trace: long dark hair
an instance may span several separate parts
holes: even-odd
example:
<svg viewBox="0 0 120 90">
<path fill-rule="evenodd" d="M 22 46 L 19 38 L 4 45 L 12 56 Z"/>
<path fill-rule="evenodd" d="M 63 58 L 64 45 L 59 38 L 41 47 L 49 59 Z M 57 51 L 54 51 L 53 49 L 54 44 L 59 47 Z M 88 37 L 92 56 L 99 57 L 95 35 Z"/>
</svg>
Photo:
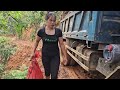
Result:
<svg viewBox="0 0 120 90">
<path fill-rule="evenodd" d="M 45 20 L 47 20 L 52 16 L 54 16 L 56 21 L 56 15 L 55 16 L 54 12 L 48 11 L 45 17 Z"/>
</svg>

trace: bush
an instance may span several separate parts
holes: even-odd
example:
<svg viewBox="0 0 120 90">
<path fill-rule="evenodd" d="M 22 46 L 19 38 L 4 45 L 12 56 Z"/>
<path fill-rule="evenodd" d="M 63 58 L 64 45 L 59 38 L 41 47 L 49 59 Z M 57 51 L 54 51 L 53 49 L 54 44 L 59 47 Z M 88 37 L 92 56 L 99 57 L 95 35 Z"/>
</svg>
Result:
<svg viewBox="0 0 120 90">
<path fill-rule="evenodd" d="M 27 68 L 24 64 L 22 67 L 21 65 L 22 70 L 18 69 L 20 70 L 13 70 L 6 72 L 3 73 L 2 78 L 3 79 L 26 79 L 27 72 L 28 70 L 28 66 Z"/>
<path fill-rule="evenodd" d="M 9 43 L 10 39 L 5 37 L 0 37 L 0 55 L 2 63 L 1 61 L 1 63 L 5 64 L 9 58 L 11 54 L 12 55 L 16 50 L 16 48 L 12 45 L 10 45 L 10 41 Z"/>
<path fill-rule="evenodd" d="M 0 73 L 4 71 L 4 64 L 0 64 Z"/>
<path fill-rule="evenodd" d="M 10 43 L 10 39 L 5 37 L 0 37 L 0 77 L 1 77 L 3 73 L 5 68 L 5 64 L 6 64 L 11 54 L 12 55 L 16 50 L 16 48 L 12 45 Z"/>
</svg>

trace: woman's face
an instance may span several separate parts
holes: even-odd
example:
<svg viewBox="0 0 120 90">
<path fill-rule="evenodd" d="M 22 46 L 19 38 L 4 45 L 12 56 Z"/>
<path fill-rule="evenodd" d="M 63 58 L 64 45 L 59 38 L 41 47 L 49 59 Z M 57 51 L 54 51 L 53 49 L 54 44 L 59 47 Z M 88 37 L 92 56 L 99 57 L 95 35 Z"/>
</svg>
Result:
<svg viewBox="0 0 120 90">
<path fill-rule="evenodd" d="M 47 24 L 50 28 L 54 28 L 56 23 L 56 19 L 55 16 L 50 16 L 48 20 L 47 19 Z"/>
</svg>

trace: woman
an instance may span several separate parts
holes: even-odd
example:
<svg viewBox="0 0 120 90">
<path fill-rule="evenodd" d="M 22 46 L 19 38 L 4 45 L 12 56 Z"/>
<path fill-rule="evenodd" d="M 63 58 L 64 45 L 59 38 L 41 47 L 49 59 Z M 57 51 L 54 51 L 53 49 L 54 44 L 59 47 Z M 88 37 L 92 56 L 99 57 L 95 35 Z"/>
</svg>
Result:
<svg viewBox="0 0 120 90">
<path fill-rule="evenodd" d="M 67 59 L 66 55 L 66 51 L 63 41 L 62 35 L 62 31 L 60 29 L 56 28 L 55 29 L 56 20 L 56 16 L 52 13 L 48 13 L 46 16 L 46 26 L 38 31 L 35 45 L 33 52 L 32 57 L 36 54 L 33 53 L 35 52 L 37 47 L 40 40 L 42 39 L 43 43 L 42 52 L 42 62 L 44 67 L 46 79 L 50 79 L 50 75 L 51 77 L 51 79 L 56 79 L 58 78 L 58 74 L 60 62 L 60 54 L 58 45 L 58 41 L 63 55 L 63 61 L 66 61 Z"/>
</svg>

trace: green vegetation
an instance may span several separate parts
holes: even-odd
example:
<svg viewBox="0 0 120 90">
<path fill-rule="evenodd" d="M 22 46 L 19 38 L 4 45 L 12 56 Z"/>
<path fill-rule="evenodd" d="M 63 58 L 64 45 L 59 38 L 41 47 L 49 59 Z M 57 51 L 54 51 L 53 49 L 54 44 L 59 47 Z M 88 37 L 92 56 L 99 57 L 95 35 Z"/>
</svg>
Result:
<svg viewBox="0 0 120 90">
<path fill-rule="evenodd" d="M 21 69 L 17 70 L 12 70 L 3 72 L 2 77 L 2 79 L 26 79 L 28 69 L 29 68 L 24 65 L 21 66 L 22 70 Z"/>
<path fill-rule="evenodd" d="M 0 34 L 10 34 L 18 36 L 19 38 L 20 39 L 22 35 L 23 31 L 26 28 L 33 25 L 37 27 L 35 28 L 39 28 L 36 26 L 40 25 L 41 22 L 44 22 L 44 12 L 42 11 L 0 11 Z"/>
<path fill-rule="evenodd" d="M 6 63 L 7 63 L 10 56 L 10 55 L 14 54 L 14 53 L 16 50 L 15 46 L 11 45 L 10 43 L 10 39 L 6 37 L 0 37 L 0 77 L 3 71 L 4 71 L 4 67 Z"/>
<path fill-rule="evenodd" d="M 16 48 L 14 48 L 14 46 L 10 44 L 10 39 L 6 37 L 0 37 L 0 57 L 1 61 L 0 59 L 1 63 L 6 64 L 6 63 L 10 56 L 11 55 L 15 52 Z"/>
<path fill-rule="evenodd" d="M 15 45 L 13 45 L 10 39 L 6 37 L 4 37 L 10 35 L 15 36 L 19 39 L 22 39 L 23 33 L 28 28 L 32 27 L 32 33 L 31 31 L 30 35 L 32 42 L 35 38 L 37 31 L 40 27 L 41 25 L 45 23 L 45 18 L 44 20 L 46 12 L 44 11 L 0 11 L 0 78 L 7 79 L 25 79 L 26 77 L 27 71 L 27 67 L 25 66 L 24 70 L 15 70 L 7 71 L 6 73 L 5 69 L 5 65 L 8 61 L 10 56 L 14 54 L 16 50 L 17 49 Z M 61 13 L 61 11 L 55 11 L 55 13 L 57 17 L 57 22 L 59 21 Z"/>
</svg>

